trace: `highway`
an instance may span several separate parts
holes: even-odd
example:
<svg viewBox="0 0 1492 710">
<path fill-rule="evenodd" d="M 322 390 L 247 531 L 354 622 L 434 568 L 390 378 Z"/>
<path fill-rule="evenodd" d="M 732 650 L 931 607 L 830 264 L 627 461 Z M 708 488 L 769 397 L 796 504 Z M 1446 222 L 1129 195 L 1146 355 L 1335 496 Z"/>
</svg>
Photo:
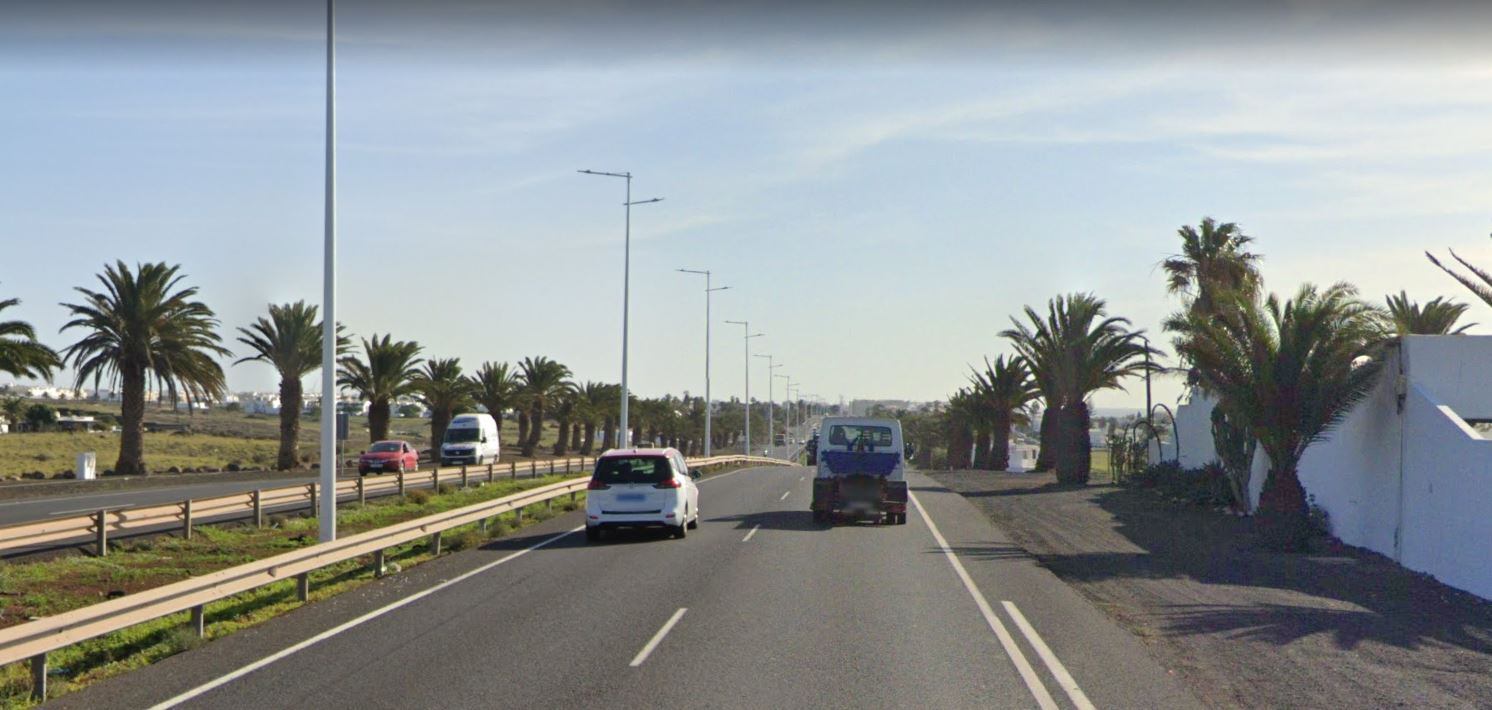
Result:
<svg viewBox="0 0 1492 710">
<path fill-rule="evenodd" d="M 447 707 L 1017 707 L 1198 707 L 1197 702 L 1131 636 L 1027 557 L 965 500 L 916 473 L 909 474 L 917 507 L 905 526 L 815 526 L 807 511 L 811 472 L 803 467 L 745 469 L 701 481 L 702 525 L 683 540 L 636 534 L 602 544 L 585 543 L 579 513 L 559 517 L 483 548 L 450 555 L 56 700 L 55 707 L 144 707 L 249 708 L 310 706 L 372 708 Z"/>
</svg>

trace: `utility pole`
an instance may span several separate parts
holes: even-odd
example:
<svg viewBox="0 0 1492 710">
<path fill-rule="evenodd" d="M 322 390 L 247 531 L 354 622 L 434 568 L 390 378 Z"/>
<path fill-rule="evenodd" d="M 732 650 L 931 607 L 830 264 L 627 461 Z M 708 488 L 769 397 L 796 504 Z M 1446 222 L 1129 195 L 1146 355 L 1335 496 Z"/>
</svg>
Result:
<svg viewBox="0 0 1492 710">
<path fill-rule="evenodd" d="M 326 10 L 325 129 L 324 235 L 323 322 L 320 484 L 319 519 L 319 542 L 329 542 L 336 539 L 336 477 L 338 468 L 336 410 L 336 376 L 337 324 L 335 304 L 336 283 L 335 98 L 334 0 L 327 0 Z M 284 403 L 280 406 L 301 406 L 297 403 Z"/>
<path fill-rule="evenodd" d="M 706 298 L 705 357 L 705 396 L 706 402 L 704 440 L 704 457 L 712 457 L 712 408 L 710 359 L 711 345 L 711 297 L 713 292 L 727 290 L 729 286 L 711 288 L 711 270 L 693 270 L 680 268 L 678 272 L 700 275 L 704 275 L 706 282 L 705 292 Z"/>
<path fill-rule="evenodd" d="M 750 334 L 749 321 L 731 321 L 727 320 L 726 323 L 742 325 L 744 336 L 745 391 L 744 398 L 744 412 L 745 416 L 744 427 L 744 433 L 745 439 L 743 447 L 745 455 L 751 455 L 751 431 L 749 376 L 750 352 L 749 345 L 752 338 L 761 337 L 765 333 Z"/>
</svg>

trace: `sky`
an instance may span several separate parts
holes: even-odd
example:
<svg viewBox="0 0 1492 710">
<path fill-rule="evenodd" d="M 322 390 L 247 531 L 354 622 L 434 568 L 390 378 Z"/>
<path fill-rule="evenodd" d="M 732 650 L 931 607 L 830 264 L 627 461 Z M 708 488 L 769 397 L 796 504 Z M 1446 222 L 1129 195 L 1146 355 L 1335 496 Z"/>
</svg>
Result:
<svg viewBox="0 0 1492 710">
<path fill-rule="evenodd" d="M 1255 239 L 1269 290 L 1348 280 L 1375 302 L 1389 292 L 1475 300 L 1423 257 L 1447 249 L 1492 268 L 1492 43 L 1485 41 L 1492 13 L 1473 4 L 1341 2 L 1032 4 L 1028 3 L 338 2 L 337 8 L 338 317 L 356 336 L 389 333 L 467 365 L 544 355 L 568 364 L 580 381 L 620 379 L 624 183 L 576 170 L 632 171 L 634 199 L 665 198 L 632 209 L 630 386 L 642 396 L 704 391 L 705 284 L 677 267 L 714 271 L 712 368 L 716 399 L 743 392 L 743 329 L 724 320 L 750 321 L 753 352 L 771 354 L 805 395 L 936 400 L 965 385 L 970 365 L 1011 349 L 998 335 L 1016 312 L 1063 292 L 1092 291 L 1166 347 L 1158 324 L 1178 303 L 1166 294 L 1158 263 L 1178 249 L 1177 228 L 1209 216 L 1238 223 Z M 325 29 L 323 3 L 19 2 L 0 4 L 0 297 L 23 299 L 4 315 L 31 321 L 54 348 L 75 342 L 62 307 L 110 261 L 179 263 L 229 337 L 275 302 L 321 299 Z M 277 379 L 267 364 L 227 366 L 232 390 L 270 390 Z M 1144 386 L 1096 395 L 1098 407 L 1138 407 Z M 751 358 L 752 397 L 765 398 L 767 360 Z M 1468 317 L 1492 334 L 1492 308 L 1476 301 Z M 1156 381 L 1157 402 L 1182 395 L 1178 381 Z"/>
</svg>

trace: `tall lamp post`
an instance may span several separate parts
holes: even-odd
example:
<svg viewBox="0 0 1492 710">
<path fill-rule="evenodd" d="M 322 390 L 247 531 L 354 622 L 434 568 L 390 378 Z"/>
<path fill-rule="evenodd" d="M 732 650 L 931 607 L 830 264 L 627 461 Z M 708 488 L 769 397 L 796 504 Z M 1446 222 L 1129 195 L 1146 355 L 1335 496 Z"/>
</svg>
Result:
<svg viewBox="0 0 1492 710">
<path fill-rule="evenodd" d="M 576 172 L 591 175 L 625 178 L 626 184 L 624 243 L 624 277 L 623 326 L 621 360 L 620 427 L 621 438 L 630 438 L 629 417 L 628 358 L 630 275 L 630 207 L 634 205 L 659 202 L 664 199 L 660 197 L 635 201 L 631 199 L 631 182 L 633 175 L 629 172 L 608 172 L 588 170 L 580 170 Z"/>
<path fill-rule="evenodd" d="M 781 364 L 773 364 L 773 356 L 769 354 L 754 355 L 768 360 L 768 373 L 769 404 L 767 421 L 768 427 L 766 441 L 767 451 L 770 452 L 775 443 L 774 409 L 775 409 L 773 382 L 775 375 L 773 371 L 782 366 Z"/>
<path fill-rule="evenodd" d="M 730 286 L 711 287 L 711 270 L 696 270 L 679 268 L 678 272 L 705 276 L 706 283 L 705 291 L 706 299 L 705 358 L 705 394 L 706 402 L 704 440 L 704 456 L 708 458 L 712 455 L 712 407 L 710 361 L 711 340 L 710 336 L 711 330 L 711 296 L 713 292 L 727 290 Z"/>
<path fill-rule="evenodd" d="M 774 376 L 785 380 L 784 392 L 785 396 L 784 414 L 785 430 L 789 436 L 792 432 L 795 406 L 792 399 L 792 391 L 794 387 L 790 375 L 776 375 Z"/>
<path fill-rule="evenodd" d="M 337 323 L 335 305 L 336 281 L 335 255 L 336 216 L 335 209 L 335 75 L 334 14 L 333 0 L 327 0 L 326 10 L 325 169 L 324 198 L 324 267 L 322 375 L 320 494 L 319 509 L 319 540 L 326 543 L 335 540 L 337 527 L 336 514 L 337 437 L 336 378 Z"/>
<path fill-rule="evenodd" d="M 750 416 L 750 395 L 749 386 L 750 380 L 749 376 L 750 352 L 749 344 L 751 339 L 765 335 L 764 333 L 751 334 L 748 321 L 733 321 L 727 320 L 726 323 L 739 325 L 743 326 L 744 340 L 745 387 L 744 402 L 744 432 L 745 438 L 743 450 L 748 457 L 751 453 Z"/>
</svg>

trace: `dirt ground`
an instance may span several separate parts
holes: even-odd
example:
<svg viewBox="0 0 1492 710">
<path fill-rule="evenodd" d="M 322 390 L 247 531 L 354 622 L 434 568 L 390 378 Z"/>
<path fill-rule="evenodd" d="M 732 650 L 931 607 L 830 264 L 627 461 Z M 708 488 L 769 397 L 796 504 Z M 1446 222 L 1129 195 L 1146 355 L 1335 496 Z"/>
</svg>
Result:
<svg viewBox="0 0 1492 710">
<path fill-rule="evenodd" d="M 1334 544 L 1322 554 L 1289 555 L 1265 552 L 1253 545 L 1251 521 L 1163 500 L 1151 493 L 1098 485 L 1075 489 L 1056 486 L 1052 475 L 977 472 L 931 473 L 936 480 L 965 496 L 1011 535 L 1016 543 L 1145 642 L 1159 662 L 1181 674 L 1197 696 L 1213 707 L 1282 708 L 1492 707 L 1492 604 L 1407 570 L 1380 555 Z"/>
</svg>

